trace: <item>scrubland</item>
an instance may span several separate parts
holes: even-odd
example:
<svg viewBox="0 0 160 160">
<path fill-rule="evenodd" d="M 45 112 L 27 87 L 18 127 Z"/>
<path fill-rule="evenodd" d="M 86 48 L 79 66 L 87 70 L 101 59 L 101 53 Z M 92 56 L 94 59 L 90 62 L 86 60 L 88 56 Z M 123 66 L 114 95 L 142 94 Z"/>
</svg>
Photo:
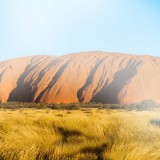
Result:
<svg viewBox="0 0 160 160">
<path fill-rule="evenodd" d="M 134 110 L 130 111 L 125 110 L 97 109 L 82 108 L 78 110 L 65 110 L 41 109 L 28 109 L 24 108 L 16 109 L 4 109 L 0 108 L 0 160 L 73 160 L 146 160 L 156 160 L 160 159 L 160 111 L 138 111 Z"/>
</svg>

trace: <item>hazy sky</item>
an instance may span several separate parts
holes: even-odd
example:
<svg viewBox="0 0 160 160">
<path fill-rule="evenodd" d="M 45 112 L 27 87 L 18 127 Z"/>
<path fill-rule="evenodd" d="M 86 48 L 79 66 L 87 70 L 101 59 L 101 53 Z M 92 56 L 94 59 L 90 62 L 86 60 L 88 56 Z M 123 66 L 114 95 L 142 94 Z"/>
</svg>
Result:
<svg viewBox="0 0 160 160">
<path fill-rule="evenodd" d="M 147 54 L 156 56 L 160 56 L 160 0 L 0 0 L 0 60 L 27 55 L 38 55 L 42 54 L 53 55 L 61 55 L 69 53 L 84 51 L 92 51 L 94 50 L 141 54 Z"/>
</svg>

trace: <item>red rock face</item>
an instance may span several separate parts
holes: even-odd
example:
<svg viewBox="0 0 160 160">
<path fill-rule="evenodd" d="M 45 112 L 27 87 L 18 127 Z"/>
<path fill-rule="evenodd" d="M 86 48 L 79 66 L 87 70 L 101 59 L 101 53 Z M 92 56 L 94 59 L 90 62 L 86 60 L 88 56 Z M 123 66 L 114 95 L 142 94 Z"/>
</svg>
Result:
<svg viewBox="0 0 160 160">
<path fill-rule="evenodd" d="M 151 99 L 160 103 L 160 58 L 145 56 L 139 56 L 110 53 L 100 52 L 87 52 L 85 53 L 72 54 L 59 57 L 43 56 L 26 57 L 2 62 L 0 62 L 0 102 L 12 101 L 33 102 L 58 103 L 85 102 L 90 102 L 115 103 L 126 104 L 140 102 L 147 99 Z"/>
</svg>

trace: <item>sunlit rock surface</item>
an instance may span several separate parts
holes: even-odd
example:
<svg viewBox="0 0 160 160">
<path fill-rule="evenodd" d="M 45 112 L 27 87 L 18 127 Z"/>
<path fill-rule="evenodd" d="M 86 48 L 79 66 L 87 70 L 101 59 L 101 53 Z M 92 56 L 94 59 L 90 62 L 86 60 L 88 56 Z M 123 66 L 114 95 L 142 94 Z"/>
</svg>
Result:
<svg viewBox="0 0 160 160">
<path fill-rule="evenodd" d="M 81 53 L 71 54 L 59 57 L 45 56 L 38 56 L 19 58 L 6 61 L 0 63 L 0 102 L 12 101 L 33 102 L 58 103 L 85 102 L 92 102 L 113 103 L 126 104 L 140 102 L 147 99 L 151 99 L 160 103 L 160 58 L 156 57 L 132 55 L 106 52 L 85 52 Z"/>
</svg>

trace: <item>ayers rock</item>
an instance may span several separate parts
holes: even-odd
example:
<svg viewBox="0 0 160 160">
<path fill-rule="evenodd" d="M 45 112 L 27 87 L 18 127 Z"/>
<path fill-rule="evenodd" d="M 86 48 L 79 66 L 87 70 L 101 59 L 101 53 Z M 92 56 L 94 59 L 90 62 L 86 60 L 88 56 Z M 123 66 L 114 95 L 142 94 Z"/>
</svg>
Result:
<svg viewBox="0 0 160 160">
<path fill-rule="evenodd" d="M 81 53 L 71 54 L 59 57 L 47 56 L 37 56 L 14 59 L 2 62 L 0 62 L 0 102 L 14 101 L 31 102 L 60 103 L 83 102 L 117 103 L 122 104 L 136 103 L 147 99 L 151 99 L 160 103 L 160 57 L 143 56 L 101 52 L 85 52 Z"/>
</svg>

